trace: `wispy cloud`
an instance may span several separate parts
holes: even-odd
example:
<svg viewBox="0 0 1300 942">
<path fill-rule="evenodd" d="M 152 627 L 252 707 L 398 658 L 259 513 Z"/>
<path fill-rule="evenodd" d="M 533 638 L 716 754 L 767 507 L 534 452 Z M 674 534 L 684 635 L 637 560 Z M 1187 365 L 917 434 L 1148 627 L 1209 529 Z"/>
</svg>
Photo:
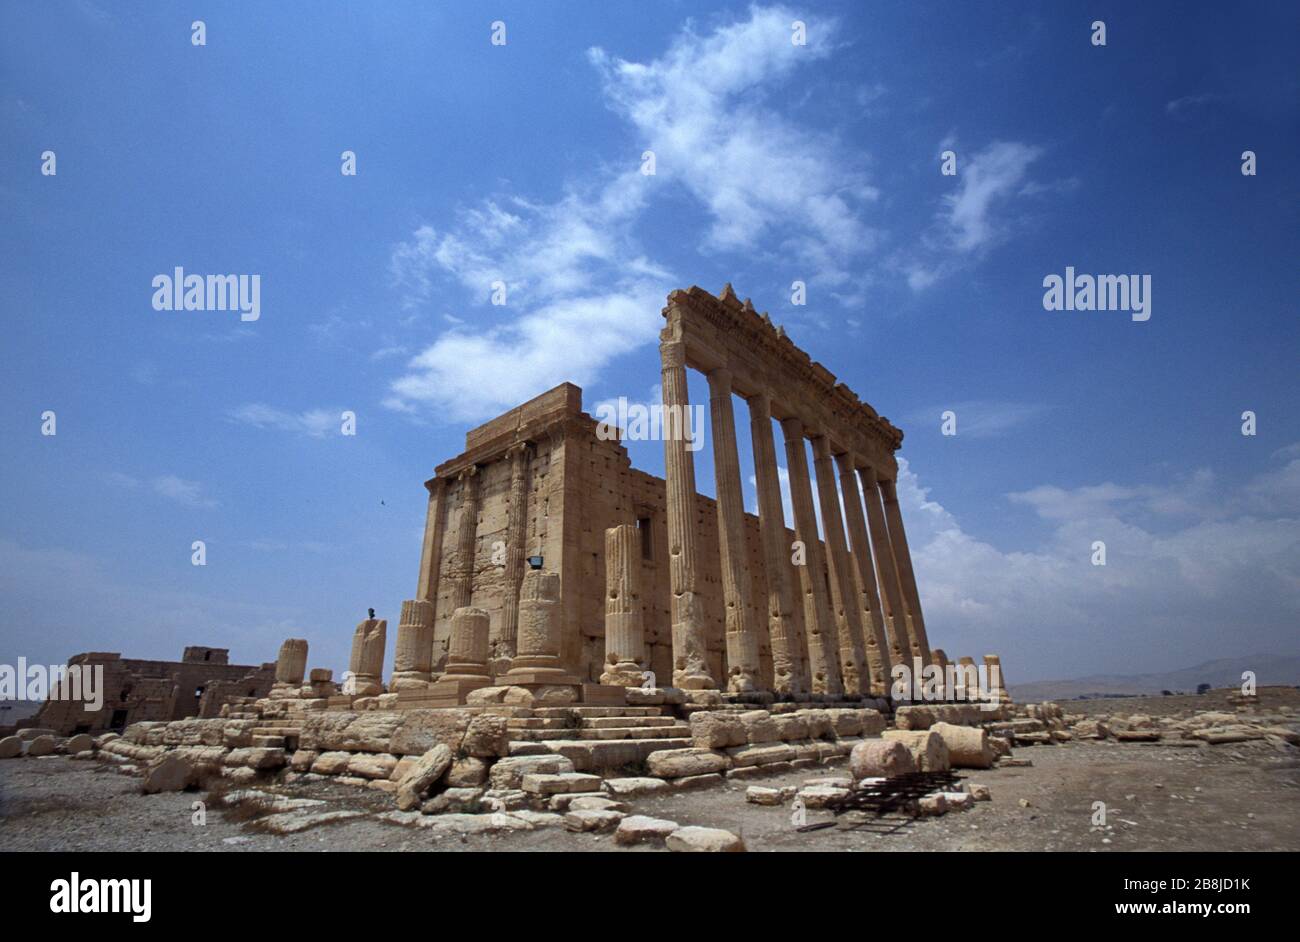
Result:
<svg viewBox="0 0 1300 942">
<path fill-rule="evenodd" d="M 956 192 L 943 197 L 942 207 L 931 230 L 922 237 L 920 250 L 902 258 L 902 266 L 912 289 L 920 290 L 959 270 L 975 258 L 1006 238 L 1012 222 L 1003 214 L 1004 204 L 1025 191 L 1027 170 L 1042 154 L 1042 148 L 1019 142 L 995 142 L 963 159 L 959 153 Z"/>
<path fill-rule="evenodd" d="M 925 429 L 933 428 L 937 432 L 941 426 L 943 413 L 950 411 L 956 414 L 956 431 L 959 438 L 996 438 L 1051 412 L 1051 406 L 1041 403 L 1029 403 L 992 400 L 967 400 L 959 402 L 934 406 L 914 412 L 908 417 L 908 424 Z"/>
<path fill-rule="evenodd" d="M 155 494 L 183 505 L 196 508 L 210 508 L 218 506 L 218 501 L 206 495 L 204 486 L 199 482 L 187 480 L 172 474 L 161 475 L 146 479 L 114 470 L 104 475 L 104 479 L 112 486 L 128 490 L 138 490 L 146 487 Z"/>
<path fill-rule="evenodd" d="M 187 480 L 171 474 L 156 477 L 151 480 L 150 485 L 155 493 L 168 499 L 189 507 L 202 508 L 209 508 L 217 506 L 217 501 L 205 495 L 203 485 L 198 482 Z"/>
<path fill-rule="evenodd" d="M 233 420 L 259 428 L 288 432 L 319 438 L 340 431 L 342 410 L 314 409 L 296 413 L 292 413 L 259 403 L 250 403 L 228 413 Z"/>
<path fill-rule="evenodd" d="M 876 244 L 879 234 L 862 220 L 862 209 L 880 195 L 860 168 L 864 157 L 848 154 L 832 136 L 796 126 L 765 102 L 765 90 L 790 78 L 796 70 L 830 56 L 838 24 L 832 17 L 815 21 L 805 47 L 791 43 L 791 22 L 799 17 L 783 6 L 750 10 L 750 17 L 701 36 L 687 30 L 677 37 L 663 56 L 648 63 L 628 62 L 596 48 L 589 58 L 600 70 L 611 107 L 635 126 L 647 148 L 655 153 L 659 181 L 683 185 L 708 211 L 712 221 L 699 246 L 707 253 L 778 247 L 787 264 L 805 267 L 811 278 L 838 289 L 853 280 L 856 264 Z"/>
<path fill-rule="evenodd" d="M 1181 97 L 1167 102 L 1165 108 L 1166 114 L 1171 118 L 1177 120 L 1188 120 L 1202 107 L 1225 100 L 1225 96 L 1214 93 L 1201 93 Z"/>
<path fill-rule="evenodd" d="M 443 316 L 454 326 L 409 361 L 406 373 L 393 382 L 386 406 L 413 414 L 434 414 L 451 421 L 482 419 L 565 380 L 593 383 L 610 360 L 656 339 L 664 297 L 675 285 L 672 272 L 639 249 L 635 233 L 653 194 L 667 186 L 681 186 L 704 206 L 712 222 L 702 236 L 701 251 L 751 253 L 767 246 L 831 287 L 848 286 L 860 258 L 874 243 L 875 233 L 860 220 L 859 209 L 878 195 L 830 138 L 792 125 L 763 102 L 765 90 L 786 80 L 797 67 L 828 56 L 835 23 L 820 20 L 804 48 L 791 44 L 790 10 L 752 8 L 748 17 L 700 36 L 687 27 L 660 58 L 642 63 L 618 58 L 599 48 L 588 51 L 611 108 L 629 121 L 656 159 L 656 175 L 642 175 L 639 163 L 621 170 L 602 170 L 549 203 L 504 192 L 464 210 L 447 226 L 422 225 L 391 251 L 390 272 L 407 309 L 427 304 L 444 281 L 459 283 L 482 313 L 470 328 L 449 312 Z M 506 285 L 507 306 L 487 305 L 495 281 Z"/>
</svg>

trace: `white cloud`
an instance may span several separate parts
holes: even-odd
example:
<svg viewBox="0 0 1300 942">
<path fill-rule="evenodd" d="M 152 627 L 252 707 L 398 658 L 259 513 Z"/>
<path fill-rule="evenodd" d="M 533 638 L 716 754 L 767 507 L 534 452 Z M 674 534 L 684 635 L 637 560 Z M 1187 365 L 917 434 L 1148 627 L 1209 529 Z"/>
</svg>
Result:
<svg viewBox="0 0 1300 942">
<path fill-rule="evenodd" d="M 296 413 L 291 413 L 258 403 L 250 403 L 232 411 L 230 417 L 239 422 L 263 429 L 270 429 L 317 437 L 336 432 L 341 428 L 343 410 L 314 409 Z"/>
<path fill-rule="evenodd" d="M 198 482 L 185 480 L 171 473 L 154 477 L 147 482 L 150 490 L 158 495 L 190 507 L 210 508 L 218 505 L 217 501 L 205 495 L 203 485 Z M 135 476 L 115 471 L 104 475 L 106 482 L 116 487 L 131 490 L 139 489 L 145 482 Z"/>
<path fill-rule="evenodd" d="M 203 485 L 198 482 L 186 480 L 174 475 L 169 474 L 156 477 L 149 483 L 156 494 L 186 506 L 201 508 L 209 508 L 217 506 L 217 501 L 204 495 Z"/>
<path fill-rule="evenodd" d="M 905 461 L 900 461 L 899 492 L 931 642 L 952 655 L 1001 652 L 1012 681 L 1173 668 L 1215 657 L 1264 651 L 1282 654 L 1295 652 L 1295 625 L 1300 615 L 1300 459 L 1260 475 L 1233 489 L 1204 468 L 1162 484 L 1099 483 L 1073 488 L 1046 485 L 1005 496 L 1014 503 L 1031 509 L 1050 529 L 1041 548 L 1002 550 L 970 534 L 939 504 L 931 500 Z M 1092 542 L 1106 542 L 1107 566 L 1091 565 Z"/>
<path fill-rule="evenodd" d="M 952 274 L 1006 238 L 1011 224 L 999 208 L 1012 197 L 1045 191 L 1050 188 L 1030 186 L 1025 179 L 1030 166 L 1042 153 L 1040 148 L 1019 142 L 995 142 L 970 156 L 958 155 L 957 190 L 943 198 L 943 206 L 931 230 L 923 235 L 918 249 L 902 257 L 900 264 L 912 289 L 919 291 Z"/>
<path fill-rule="evenodd" d="M 749 19 L 721 27 L 705 37 L 685 30 L 663 56 L 648 63 L 628 62 L 595 47 L 589 58 L 601 70 L 611 106 L 637 128 L 645 147 L 655 152 L 658 180 L 682 185 L 706 207 L 713 221 L 701 242 L 702 251 L 749 251 L 769 244 L 777 233 L 788 264 L 805 266 L 825 285 L 840 286 L 852 281 L 856 261 L 874 246 L 878 234 L 860 219 L 861 208 L 879 195 L 833 137 L 795 126 L 764 102 L 768 88 L 789 78 L 799 68 L 828 56 L 838 24 L 831 18 L 816 21 L 805 47 L 792 45 L 790 23 L 797 18 L 789 9 L 779 7 L 751 8 Z"/>
<path fill-rule="evenodd" d="M 858 217 L 859 207 L 877 196 L 830 137 L 794 127 L 762 101 L 767 89 L 786 80 L 799 66 L 826 57 L 834 22 L 819 20 L 807 47 L 790 43 L 792 14 L 783 8 L 752 9 L 748 18 L 701 36 L 686 28 L 663 56 L 644 64 L 618 59 L 597 48 L 590 51 L 611 107 L 640 132 L 638 147 L 655 151 L 657 175 L 643 176 L 639 164 L 571 187 L 554 202 L 540 202 L 505 193 L 462 211 L 448 227 L 421 226 L 392 250 L 389 269 L 407 308 L 429 304 L 443 280 L 450 278 L 467 290 L 484 315 L 473 320 L 444 312 L 452 327 L 410 361 L 406 373 L 393 382 L 386 406 L 413 415 L 433 413 L 452 421 L 477 420 L 496 414 L 562 381 L 593 383 L 610 360 L 656 339 L 664 297 L 675 285 L 672 273 L 638 249 L 635 233 L 652 191 L 665 185 L 681 185 L 704 205 L 712 221 L 700 244 L 704 251 L 747 251 L 772 242 L 798 267 L 832 287 L 855 284 L 836 293 L 851 303 L 862 280 L 850 276 L 876 236 Z M 508 306 L 487 306 L 494 281 L 506 284 Z"/>
</svg>

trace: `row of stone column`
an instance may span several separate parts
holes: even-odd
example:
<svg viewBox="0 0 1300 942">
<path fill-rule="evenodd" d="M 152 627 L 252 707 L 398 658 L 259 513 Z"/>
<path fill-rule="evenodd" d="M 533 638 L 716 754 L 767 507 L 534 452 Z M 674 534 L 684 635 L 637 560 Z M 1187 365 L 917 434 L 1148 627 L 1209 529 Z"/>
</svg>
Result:
<svg viewBox="0 0 1300 942">
<path fill-rule="evenodd" d="M 786 417 L 782 422 L 796 533 L 803 557 L 798 568 L 806 634 L 801 638 L 793 614 L 793 587 L 788 584 L 788 562 L 795 550 L 787 542 L 773 436 L 770 396 L 761 392 L 748 398 L 767 595 L 767 626 L 776 692 L 886 696 L 891 663 L 929 663 L 930 652 L 894 482 L 880 477 L 859 457 L 846 453 L 833 454 L 826 430 L 807 429 L 798 417 Z M 743 498 L 735 432 L 730 371 L 721 367 L 708 373 L 726 634 L 727 689 L 740 693 L 759 687 L 759 627 L 746 562 Z M 674 671 L 673 685 L 690 689 L 718 688 L 707 667 L 704 619 L 697 590 L 697 537 L 693 519 L 695 488 L 693 458 L 684 434 L 664 435 Z M 664 415 L 689 416 L 685 350 L 682 341 L 660 343 Z M 819 540 L 804 438 L 811 438 L 825 545 Z"/>
</svg>

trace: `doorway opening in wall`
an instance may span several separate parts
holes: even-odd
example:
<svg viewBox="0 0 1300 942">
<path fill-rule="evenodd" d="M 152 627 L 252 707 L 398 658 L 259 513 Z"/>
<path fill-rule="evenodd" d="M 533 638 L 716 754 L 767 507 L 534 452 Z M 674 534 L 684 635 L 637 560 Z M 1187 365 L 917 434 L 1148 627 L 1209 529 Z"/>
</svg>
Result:
<svg viewBox="0 0 1300 942">
<path fill-rule="evenodd" d="M 123 709 L 115 709 L 112 714 L 111 720 L 109 725 L 111 729 L 118 730 L 125 728 L 127 721 L 127 710 Z"/>
<path fill-rule="evenodd" d="M 652 520 L 648 517 L 638 517 L 637 522 L 637 527 L 640 539 L 641 553 L 643 560 L 653 560 L 653 549 L 651 529 L 650 525 Z"/>
</svg>

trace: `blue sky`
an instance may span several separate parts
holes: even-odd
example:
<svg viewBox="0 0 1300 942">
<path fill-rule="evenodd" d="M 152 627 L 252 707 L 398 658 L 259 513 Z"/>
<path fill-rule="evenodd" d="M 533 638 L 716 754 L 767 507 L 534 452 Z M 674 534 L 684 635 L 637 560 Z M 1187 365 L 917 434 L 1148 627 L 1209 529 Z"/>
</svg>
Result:
<svg viewBox="0 0 1300 942">
<path fill-rule="evenodd" d="M 582 385 L 587 403 L 655 395 L 659 313 L 669 289 L 729 283 L 906 433 L 900 486 L 931 640 L 953 654 L 1001 651 L 1010 680 L 1157 670 L 1233 654 L 1300 652 L 1300 424 L 1296 399 L 1297 111 L 1296 5 L 827 3 L 808 6 L 678 3 L 309 4 L 97 4 L 86 1 L 0 7 L 0 311 L 6 332 L 0 556 L 4 660 L 58 662 L 83 649 L 172 658 L 188 643 L 228 646 L 239 663 L 271 660 L 284 636 L 309 638 L 312 665 L 344 669 L 352 628 L 370 605 L 391 619 L 415 588 L 426 479 L 463 445 L 464 430 L 563 380 Z M 234 312 L 155 312 L 150 280 L 179 266 L 190 272 L 260 274 L 261 318 L 246 324 Z M 1069 266 L 1090 273 L 1151 275 L 1153 315 L 1043 310 L 1043 278 Z M 659 474 L 661 445 L 630 443 L 634 464 Z M 713 492 L 707 447 L 697 461 L 701 491 Z M 338 435 L 341 411 L 357 413 L 357 436 Z M 207 566 L 191 566 L 191 542 L 207 541 Z M 1107 566 L 1090 565 L 1092 541 L 1107 542 Z M 340 174 L 341 151 L 357 153 L 357 176 Z M 791 305 L 792 281 L 808 283 L 808 305 Z M 957 412 L 958 435 L 939 434 L 944 410 Z M 1258 175 L 1241 175 L 1242 150 L 1257 153 Z M 1240 434 L 1244 410 L 1258 414 L 1258 435 Z M 488 303 L 496 279 L 508 284 L 507 305 Z M 957 176 L 939 173 L 945 149 L 957 153 Z M 791 21 L 807 23 L 807 45 L 791 44 Z M 40 435 L 45 410 L 57 413 L 57 436 Z M 1090 43 L 1092 21 L 1106 22 L 1107 45 Z M 506 45 L 491 45 L 492 20 L 506 22 Z M 207 45 L 190 44 L 194 19 L 206 23 Z M 656 152 L 656 175 L 639 173 L 644 150 Z M 56 152 L 57 176 L 40 173 L 45 150 Z M 692 378 L 693 401 L 707 402 L 704 378 Z"/>
</svg>

